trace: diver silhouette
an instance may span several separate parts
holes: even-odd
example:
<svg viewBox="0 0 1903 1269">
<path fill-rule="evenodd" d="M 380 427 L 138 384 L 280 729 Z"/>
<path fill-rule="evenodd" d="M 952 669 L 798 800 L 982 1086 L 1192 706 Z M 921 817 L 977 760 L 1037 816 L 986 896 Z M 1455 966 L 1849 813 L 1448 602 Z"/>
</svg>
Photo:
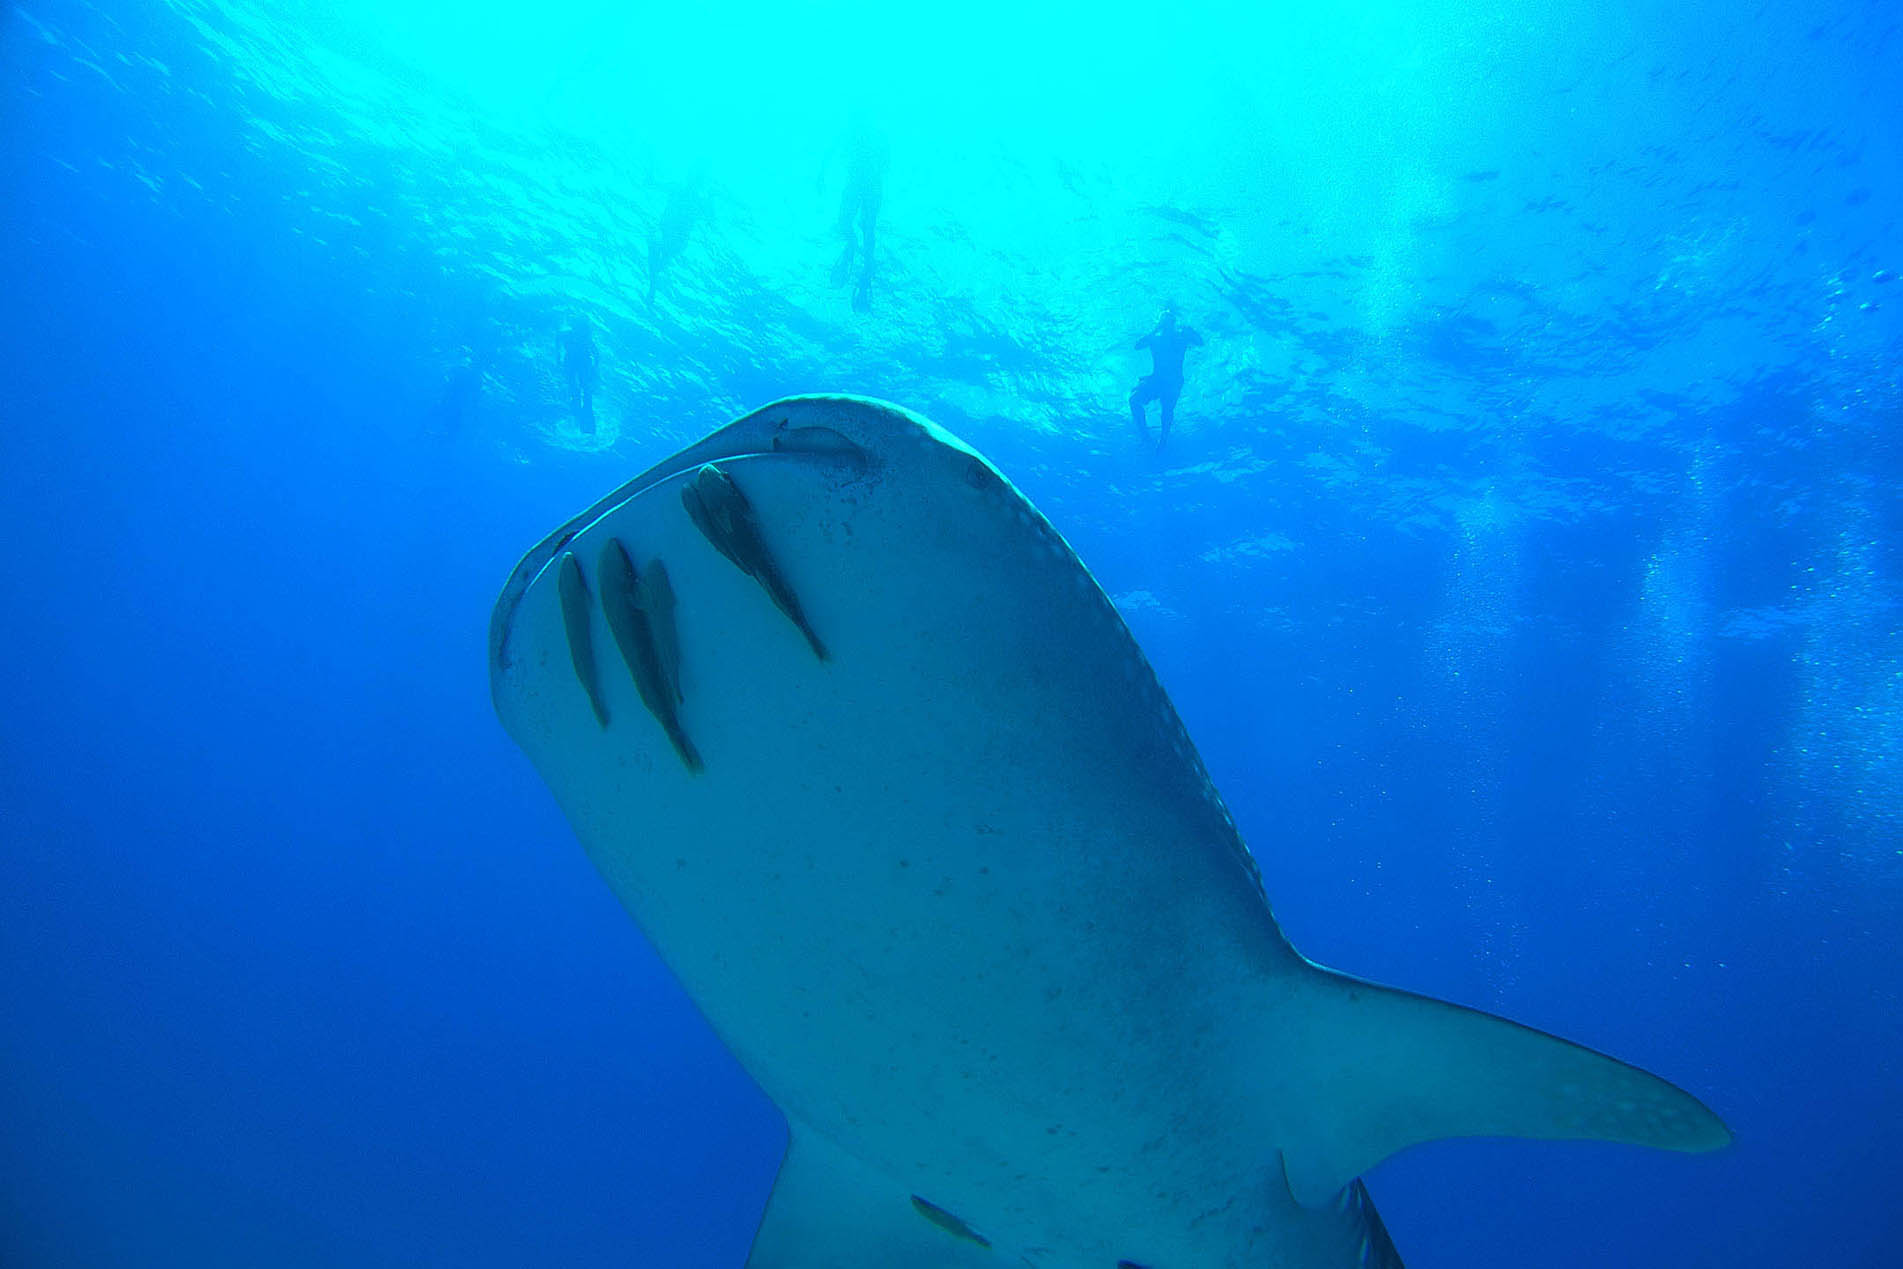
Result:
<svg viewBox="0 0 1903 1269">
<path fill-rule="evenodd" d="M 870 309 L 870 287 L 874 263 L 876 224 L 882 202 L 884 180 L 890 157 L 888 140 L 863 109 L 854 113 L 845 136 L 829 155 L 819 177 L 823 186 L 834 155 L 845 154 L 845 179 L 836 226 L 843 243 L 832 270 L 831 281 L 836 286 L 844 284 L 851 275 L 856 256 L 860 266 L 852 298 L 854 311 L 865 312 Z"/>
</svg>

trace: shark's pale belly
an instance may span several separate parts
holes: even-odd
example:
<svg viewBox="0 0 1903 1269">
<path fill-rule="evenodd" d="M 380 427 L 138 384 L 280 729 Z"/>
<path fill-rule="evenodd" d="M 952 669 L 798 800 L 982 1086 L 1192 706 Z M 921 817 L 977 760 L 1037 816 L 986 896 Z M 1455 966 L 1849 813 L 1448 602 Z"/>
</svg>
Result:
<svg viewBox="0 0 1903 1269">
<path fill-rule="evenodd" d="M 527 559 L 497 612 L 495 681 L 498 711 L 550 784 L 600 870 L 724 1039 L 797 1128 L 813 1132 L 923 1207 L 903 1215 L 952 1265 L 968 1254 L 1043 1266 L 1344 1264 L 1339 1222 L 1306 1214 L 1282 1187 L 1275 1106 L 1257 1111 L 1278 1013 L 1302 1010 L 1306 966 L 1279 935 L 1245 852 L 1153 675 L 1108 602 L 1066 546 L 981 458 L 909 420 L 855 431 L 862 405 L 832 402 L 730 428 L 639 489 L 606 503 Z M 814 1248 L 812 1264 L 859 1264 L 845 1249 Z M 666 603 L 649 602 L 651 579 L 665 576 Z"/>
</svg>

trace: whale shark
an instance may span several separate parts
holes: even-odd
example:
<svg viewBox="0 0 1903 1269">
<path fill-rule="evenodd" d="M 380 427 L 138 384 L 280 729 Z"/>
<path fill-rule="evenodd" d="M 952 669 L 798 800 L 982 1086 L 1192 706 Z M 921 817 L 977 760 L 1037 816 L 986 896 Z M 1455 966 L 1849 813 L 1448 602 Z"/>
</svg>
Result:
<svg viewBox="0 0 1903 1269">
<path fill-rule="evenodd" d="M 785 399 L 742 417 L 651 468 L 557 529 L 522 559 L 498 599 L 489 632 L 492 697 L 503 726 L 543 777 L 594 864 L 722 1040 L 785 1116 L 789 1143 L 746 1261 L 749 1269 L 1337 1269 L 1402 1263 L 1359 1176 L 1393 1153 L 1436 1138 L 1481 1135 L 1604 1140 L 1697 1153 L 1727 1144 L 1725 1125 L 1688 1092 L 1612 1057 L 1497 1017 L 1332 971 L 1299 955 L 1274 919 L 1257 867 L 1164 690 L 1114 606 L 1058 532 L 988 460 L 921 415 L 867 398 L 816 396 Z"/>
</svg>

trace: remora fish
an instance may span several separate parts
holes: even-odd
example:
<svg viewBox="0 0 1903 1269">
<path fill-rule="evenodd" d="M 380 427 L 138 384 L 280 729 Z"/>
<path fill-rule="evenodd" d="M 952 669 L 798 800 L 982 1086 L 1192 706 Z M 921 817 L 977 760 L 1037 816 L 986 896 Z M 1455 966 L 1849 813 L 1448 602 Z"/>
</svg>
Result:
<svg viewBox="0 0 1903 1269">
<path fill-rule="evenodd" d="M 574 671 L 601 726 L 605 727 L 609 721 L 601 698 L 592 641 L 592 625 L 590 596 L 579 563 L 571 553 L 564 553 L 558 566 L 559 593 Z"/>
<path fill-rule="evenodd" d="M 716 465 L 703 466 L 682 489 L 682 504 L 692 521 L 723 556 L 754 579 L 805 638 L 817 657 L 824 662 L 829 654 L 811 626 L 798 599 L 775 562 L 751 506 L 730 475 Z M 788 437 L 779 437 L 775 439 L 783 450 Z"/>
<path fill-rule="evenodd" d="M 822 397 L 785 400 L 741 419 L 640 476 L 531 550 L 507 584 L 491 623 L 492 691 L 502 721 L 544 776 L 600 870 L 725 1041 L 786 1115 L 791 1141 L 749 1258 L 751 1269 L 1035 1266 L 1039 1269 L 1327 1269 L 1401 1263 L 1357 1176 L 1398 1149 L 1460 1134 L 1595 1139 L 1699 1152 L 1727 1144 L 1726 1127 L 1691 1095 L 1621 1062 L 1503 1019 L 1340 975 L 1303 959 L 1278 930 L 1253 863 L 1168 700 L 1117 613 L 1060 537 L 982 457 L 922 418 L 874 401 Z M 627 676 L 604 675 L 605 730 L 570 665 L 555 563 L 570 546 L 585 560 L 617 536 L 666 562 L 694 691 L 680 708 L 706 767 L 692 776 L 643 713 Z M 784 584 L 828 634 L 829 665 L 785 638 L 784 618 L 690 521 L 675 487 L 714 462 L 744 475 L 750 514 Z"/>
<path fill-rule="evenodd" d="M 657 628 L 655 617 L 663 614 L 671 624 L 672 610 L 658 615 L 653 605 L 653 589 L 638 578 L 622 541 L 610 536 L 602 545 L 598 566 L 598 580 L 603 612 L 641 701 L 665 734 L 688 773 L 699 773 L 703 762 L 679 720 L 678 660 L 670 661 L 670 650 L 676 649 L 675 632 Z M 596 689 L 589 694 L 599 713 L 599 703 L 594 699 Z M 664 590 L 667 582 L 663 570 L 660 584 Z"/>
</svg>

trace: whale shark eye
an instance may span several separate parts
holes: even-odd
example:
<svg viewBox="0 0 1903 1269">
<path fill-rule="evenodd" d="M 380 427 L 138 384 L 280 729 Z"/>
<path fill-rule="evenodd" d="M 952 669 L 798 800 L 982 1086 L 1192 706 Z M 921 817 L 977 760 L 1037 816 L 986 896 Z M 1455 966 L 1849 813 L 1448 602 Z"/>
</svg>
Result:
<svg viewBox="0 0 1903 1269">
<path fill-rule="evenodd" d="M 982 460 L 974 459 L 968 463 L 965 475 L 965 482 L 974 489 L 985 490 L 995 488 L 998 484 L 998 478 L 995 472 Z"/>
</svg>

